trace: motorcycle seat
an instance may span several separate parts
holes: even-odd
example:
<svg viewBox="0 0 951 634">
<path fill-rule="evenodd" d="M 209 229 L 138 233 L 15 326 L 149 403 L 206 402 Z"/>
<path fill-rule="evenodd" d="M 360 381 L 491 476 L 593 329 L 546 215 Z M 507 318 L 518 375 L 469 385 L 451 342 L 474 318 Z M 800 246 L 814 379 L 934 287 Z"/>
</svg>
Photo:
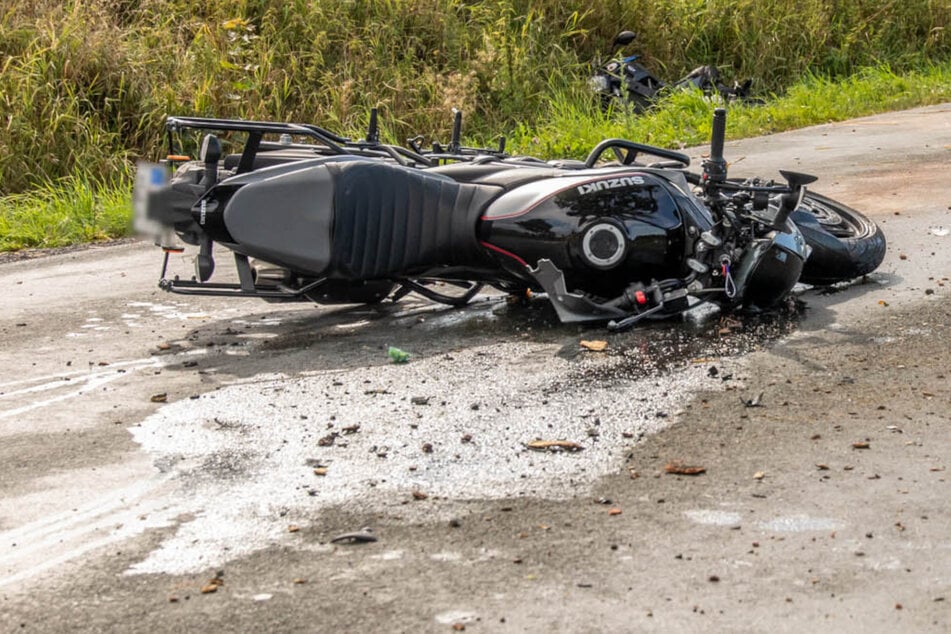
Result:
<svg viewBox="0 0 951 634">
<path fill-rule="evenodd" d="M 496 185 L 457 182 L 448 176 L 377 161 L 369 160 L 330 164 L 326 166 L 333 177 L 333 229 L 330 274 L 355 279 L 374 279 L 410 275 L 437 267 L 486 263 L 486 257 L 477 239 L 477 222 L 487 204 L 504 190 Z"/>
</svg>

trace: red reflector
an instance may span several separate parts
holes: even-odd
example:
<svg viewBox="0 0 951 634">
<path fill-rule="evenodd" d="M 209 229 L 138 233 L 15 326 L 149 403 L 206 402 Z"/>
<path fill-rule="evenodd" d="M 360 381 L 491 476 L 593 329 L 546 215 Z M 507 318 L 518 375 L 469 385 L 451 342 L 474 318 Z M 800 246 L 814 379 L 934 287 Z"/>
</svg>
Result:
<svg viewBox="0 0 951 634">
<path fill-rule="evenodd" d="M 635 299 L 638 304 L 642 305 L 647 303 L 647 298 L 644 292 L 640 290 L 634 292 Z"/>
</svg>

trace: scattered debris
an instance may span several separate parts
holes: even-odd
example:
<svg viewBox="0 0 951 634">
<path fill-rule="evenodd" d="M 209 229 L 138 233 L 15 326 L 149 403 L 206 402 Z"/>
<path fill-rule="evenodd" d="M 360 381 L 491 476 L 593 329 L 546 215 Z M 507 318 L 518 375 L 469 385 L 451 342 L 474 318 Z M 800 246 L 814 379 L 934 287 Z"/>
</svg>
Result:
<svg viewBox="0 0 951 634">
<path fill-rule="evenodd" d="M 208 594 L 217 592 L 218 588 L 224 585 L 223 573 L 219 571 L 218 573 L 203 586 L 201 587 L 200 592 L 203 594 Z"/>
<path fill-rule="evenodd" d="M 395 363 L 406 363 L 409 359 L 411 355 L 408 353 L 398 348 L 390 346 L 388 349 L 387 354 Z"/>
<path fill-rule="evenodd" d="M 412 491 L 412 496 L 414 500 L 420 501 L 428 499 L 429 495 L 424 492 L 417 490 Z"/>
<path fill-rule="evenodd" d="M 289 533 L 296 533 L 300 531 L 300 527 L 296 525 L 289 525 L 287 529 Z"/>
<path fill-rule="evenodd" d="M 537 451 L 560 451 L 577 452 L 583 450 L 583 446 L 575 442 L 560 440 L 535 440 L 524 444 L 526 448 Z"/>
<path fill-rule="evenodd" d="M 607 342 L 602 340 L 580 340 L 580 346 L 588 350 L 597 352 L 604 351 L 607 346 Z"/>
<path fill-rule="evenodd" d="M 621 509 L 617 507 L 612 507 L 608 512 L 609 517 L 610 516 L 617 516 L 622 514 L 622 509 Z"/>
<path fill-rule="evenodd" d="M 855 449 L 869 449 L 871 444 L 867 441 L 858 441 L 860 442 L 856 442 L 852 443 L 852 447 Z"/>
<path fill-rule="evenodd" d="M 760 472 L 756 472 L 753 476 L 753 479 L 757 480 L 761 480 L 765 478 L 765 473 L 761 471 L 758 471 Z"/>
<path fill-rule="evenodd" d="M 370 543 L 378 541 L 378 538 L 374 535 L 369 527 L 365 527 L 359 531 L 350 532 L 341 534 L 334 537 L 330 540 L 330 543 Z"/>
<path fill-rule="evenodd" d="M 423 406 L 428 404 L 432 396 L 412 396 L 411 399 L 411 404 Z"/>
<path fill-rule="evenodd" d="M 163 403 L 167 402 L 168 397 L 167 393 L 159 393 L 151 396 L 150 401 L 154 403 Z"/>
<path fill-rule="evenodd" d="M 321 476 L 326 476 L 328 472 L 328 467 L 324 466 L 320 466 L 322 467 L 316 467 L 313 471 L 314 475 Z"/>
<path fill-rule="evenodd" d="M 665 472 L 669 474 L 684 475 L 699 475 L 705 473 L 706 471 L 705 467 L 699 466 L 684 465 L 677 462 L 668 462 L 664 468 Z"/>
<path fill-rule="evenodd" d="M 762 401 L 764 394 L 762 390 L 755 398 L 749 399 L 741 399 L 741 401 L 745 407 L 749 408 L 762 406 Z"/>
<path fill-rule="evenodd" d="M 318 446 L 324 447 L 331 446 L 335 444 L 336 440 L 339 436 L 339 432 L 331 432 L 331 433 L 321 438 L 317 442 Z"/>
</svg>

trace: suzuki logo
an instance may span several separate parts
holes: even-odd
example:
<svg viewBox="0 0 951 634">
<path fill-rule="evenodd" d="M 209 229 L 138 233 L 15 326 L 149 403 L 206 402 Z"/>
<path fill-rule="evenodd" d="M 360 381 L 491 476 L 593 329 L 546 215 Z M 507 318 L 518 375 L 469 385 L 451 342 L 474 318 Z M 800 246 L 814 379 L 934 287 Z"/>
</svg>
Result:
<svg viewBox="0 0 951 634">
<path fill-rule="evenodd" d="M 604 190 L 635 185 L 644 185 L 645 181 L 643 177 L 639 176 L 631 176 L 629 177 L 622 177 L 602 180 L 583 184 L 577 187 L 578 195 L 584 195 Z"/>
</svg>

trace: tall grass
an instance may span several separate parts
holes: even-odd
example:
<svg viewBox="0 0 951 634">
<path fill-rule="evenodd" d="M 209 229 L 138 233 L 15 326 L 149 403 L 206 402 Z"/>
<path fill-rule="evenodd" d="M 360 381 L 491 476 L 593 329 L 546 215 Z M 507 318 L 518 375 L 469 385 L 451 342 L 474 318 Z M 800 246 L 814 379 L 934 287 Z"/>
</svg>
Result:
<svg viewBox="0 0 951 634">
<path fill-rule="evenodd" d="M 66 177 L 108 182 L 124 173 L 129 159 L 157 151 L 163 116 L 173 114 L 309 121 L 359 135 L 370 107 L 380 106 L 385 137 L 396 142 L 416 133 L 445 138 L 451 125 L 449 109 L 457 106 L 467 113 L 467 132 L 474 138 L 545 126 L 554 109 L 567 107 L 566 94 L 579 109 L 589 99 L 583 87 L 591 59 L 607 53 L 614 32 L 627 27 L 640 33 L 634 48 L 659 75 L 674 79 L 700 63 L 718 64 L 726 76 L 753 77 L 760 92 L 779 92 L 811 75 L 840 79 L 863 67 L 884 64 L 898 72 L 949 59 L 951 7 L 947 0 L 627 0 L 256 0 L 211 2 L 207 0 L 9 0 L 0 7 L 0 197 Z"/>
<path fill-rule="evenodd" d="M 131 209 L 130 192 L 125 183 L 110 183 L 96 182 L 80 177 L 73 177 L 39 186 L 25 193 L 15 194 L 0 198 L 0 251 L 13 251 L 25 248 L 45 248 L 110 239 L 129 234 L 131 227 Z"/>
</svg>

